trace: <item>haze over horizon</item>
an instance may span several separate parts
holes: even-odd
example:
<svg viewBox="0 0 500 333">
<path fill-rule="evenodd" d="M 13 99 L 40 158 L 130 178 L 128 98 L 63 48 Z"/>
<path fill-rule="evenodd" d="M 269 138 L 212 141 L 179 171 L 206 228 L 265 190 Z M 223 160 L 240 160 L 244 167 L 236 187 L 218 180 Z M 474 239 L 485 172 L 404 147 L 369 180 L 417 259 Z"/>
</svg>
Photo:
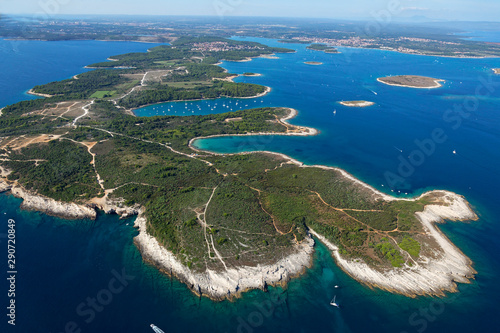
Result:
<svg viewBox="0 0 500 333">
<path fill-rule="evenodd" d="M 499 22 L 500 1 L 496 0 L 354 0 L 348 4 L 329 0 L 312 0 L 307 3 L 281 0 L 275 0 L 271 2 L 263 0 L 255 0 L 251 2 L 242 0 L 192 0 L 187 3 L 170 0 L 142 0 L 140 3 L 136 0 L 23 0 L 19 1 L 11 0 L 4 0 L 0 5 L 0 14 L 16 14 L 33 15 L 49 17 L 62 14 L 79 15 L 111 15 L 186 15 L 225 16 L 253 16 L 345 19 L 363 20 L 368 19 L 376 19 L 382 15 L 390 13 L 390 19 L 394 21 L 433 20 L 464 21 L 490 21 Z"/>
</svg>

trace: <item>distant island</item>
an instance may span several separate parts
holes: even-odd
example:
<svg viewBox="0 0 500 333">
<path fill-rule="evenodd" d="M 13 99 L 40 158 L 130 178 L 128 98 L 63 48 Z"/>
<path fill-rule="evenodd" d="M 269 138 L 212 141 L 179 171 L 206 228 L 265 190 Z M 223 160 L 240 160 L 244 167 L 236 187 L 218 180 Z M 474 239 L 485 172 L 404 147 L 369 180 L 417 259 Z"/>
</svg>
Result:
<svg viewBox="0 0 500 333">
<path fill-rule="evenodd" d="M 401 75 L 397 76 L 392 76 L 380 78 L 377 78 L 377 81 L 388 85 L 405 87 L 416 88 L 422 88 L 426 89 L 443 87 L 439 82 L 444 82 L 444 80 L 421 76 L 411 75 Z"/>
<path fill-rule="evenodd" d="M 352 107 L 366 107 L 371 106 L 375 104 L 374 102 L 361 100 L 356 100 L 358 101 L 340 101 L 339 103 L 345 106 Z"/>
<path fill-rule="evenodd" d="M 320 65 L 324 64 L 321 62 L 311 61 L 308 61 L 304 62 L 305 64 L 312 65 Z"/>
<path fill-rule="evenodd" d="M 339 53 L 337 49 L 333 47 L 329 46 L 325 44 L 317 44 L 315 43 L 308 46 L 307 45 L 307 49 L 315 50 L 318 51 L 322 51 L 326 53 Z"/>
<path fill-rule="evenodd" d="M 255 77 L 262 76 L 262 74 L 250 72 L 246 72 L 242 74 L 242 76 L 251 77 Z"/>
<path fill-rule="evenodd" d="M 495 68 L 497 69 L 493 69 L 493 70 L 495 73 L 496 74 L 500 74 L 500 68 Z"/>
</svg>

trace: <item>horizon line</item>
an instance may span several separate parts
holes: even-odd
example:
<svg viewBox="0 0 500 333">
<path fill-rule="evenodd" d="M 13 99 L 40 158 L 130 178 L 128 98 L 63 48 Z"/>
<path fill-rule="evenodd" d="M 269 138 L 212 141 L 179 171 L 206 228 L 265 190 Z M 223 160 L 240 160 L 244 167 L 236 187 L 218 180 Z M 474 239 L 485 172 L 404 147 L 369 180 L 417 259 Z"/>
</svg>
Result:
<svg viewBox="0 0 500 333">
<path fill-rule="evenodd" d="M 126 16 L 127 17 L 186 17 L 201 18 L 254 18 L 277 19 L 313 20 L 316 19 L 338 21 L 369 21 L 374 19 L 373 17 L 357 18 L 345 18 L 323 17 L 305 17 L 283 16 L 241 15 L 226 15 L 223 17 L 216 15 L 190 14 L 124 14 L 102 13 L 84 14 L 78 13 L 61 13 L 57 14 L 48 15 L 52 18 L 64 16 L 83 17 L 89 16 L 112 17 Z M 487 23 L 496 23 L 500 24 L 500 20 L 496 21 L 486 20 L 477 20 L 441 19 L 425 17 L 428 20 L 416 21 L 412 21 L 413 17 L 408 17 L 406 18 L 400 18 L 389 23 L 413 23 L 417 24 L 428 23 L 459 23 L 464 22 Z M 5 12 L 0 14 L 0 21 L 2 16 L 22 16 L 24 17 L 37 15 L 39 13 L 13 13 Z"/>
</svg>

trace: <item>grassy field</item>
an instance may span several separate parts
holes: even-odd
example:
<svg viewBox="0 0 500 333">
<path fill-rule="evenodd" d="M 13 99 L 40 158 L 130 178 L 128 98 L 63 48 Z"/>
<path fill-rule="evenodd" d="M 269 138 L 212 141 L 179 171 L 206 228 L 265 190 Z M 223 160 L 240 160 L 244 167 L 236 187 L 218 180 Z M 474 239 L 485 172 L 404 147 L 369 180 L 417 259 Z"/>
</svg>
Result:
<svg viewBox="0 0 500 333">
<path fill-rule="evenodd" d="M 113 97 L 116 93 L 116 91 L 112 90 L 114 91 L 97 91 L 90 96 L 89 98 L 100 98 Z"/>
<path fill-rule="evenodd" d="M 155 63 L 160 65 L 168 67 L 173 66 L 177 63 L 173 61 L 155 61 Z"/>
<path fill-rule="evenodd" d="M 117 90 L 127 91 L 131 89 L 138 84 L 139 84 L 140 80 L 132 80 L 132 81 L 118 85 L 116 87 Z"/>
<path fill-rule="evenodd" d="M 167 85 L 171 87 L 180 88 L 190 89 L 202 86 L 208 86 L 212 85 L 212 81 L 192 81 L 190 82 L 169 82 L 165 85 Z"/>
</svg>

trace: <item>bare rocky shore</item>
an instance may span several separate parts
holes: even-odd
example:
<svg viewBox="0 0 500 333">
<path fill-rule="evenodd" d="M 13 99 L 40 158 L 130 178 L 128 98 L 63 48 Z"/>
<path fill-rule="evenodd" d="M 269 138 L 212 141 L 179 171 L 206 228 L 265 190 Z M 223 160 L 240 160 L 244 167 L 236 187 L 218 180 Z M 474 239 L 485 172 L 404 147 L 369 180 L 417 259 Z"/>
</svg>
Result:
<svg viewBox="0 0 500 333">
<path fill-rule="evenodd" d="M 263 289 L 270 285 L 286 284 L 291 278 L 302 273 L 311 265 L 314 248 L 314 240 L 310 237 L 295 245 L 292 252 L 275 263 L 264 265 L 231 267 L 223 271 L 207 270 L 203 272 L 196 272 L 181 263 L 172 252 L 161 246 L 155 238 L 147 233 L 147 222 L 140 207 L 126 207 L 119 199 L 111 200 L 106 195 L 102 198 L 95 198 L 86 204 L 65 203 L 30 192 L 15 183 L 0 179 L 0 191 L 10 190 L 15 196 L 23 198 L 22 208 L 44 212 L 48 214 L 68 219 L 96 218 L 96 209 L 101 209 L 108 213 L 116 213 L 124 217 L 139 214 L 134 224 L 139 230 L 139 234 L 134 240 L 144 259 L 152 263 L 165 273 L 175 276 L 196 293 L 217 300 L 236 297 L 245 290 L 258 288 Z M 310 229 L 310 233 L 327 245 L 339 266 L 355 279 L 368 285 L 411 296 L 426 294 L 433 295 L 443 295 L 443 291 L 456 291 L 456 282 L 467 283 L 476 273 L 469 258 L 462 253 L 434 224 L 445 220 L 474 220 L 478 218 L 463 197 L 454 193 L 445 191 L 432 191 L 413 199 L 399 199 L 380 192 L 341 169 L 323 166 L 308 166 L 285 155 L 272 152 L 265 152 L 283 157 L 290 163 L 303 167 L 337 170 L 348 180 L 372 192 L 375 199 L 388 201 L 397 200 L 417 200 L 424 196 L 432 194 L 438 204 L 427 205 L 423 211 L 416 214 L 423 227 L 425 236 L 433 243 L 432 254 L 421 255 L 412 266 L 406 264 L 399 268 L 386 268 L 374 267 L 365 263 L 362 259 L 347 259 L 341 256 L 337 247 L 321 235 Z M 265 134 L 306 135 L 317 135 L 316 129 L 289 125 L 293 128 L 286 133 L 252 133 L 247 135 Z M 289 114 L 279 120 L 285 124 L 297 114 L 297 110 L 289 109 Z M 6 171 L 2 169 L 2 176 L 6 175 Z"/>
<path fill-rule="evenodd" d="M 107 214 L 116 214 L 123 218 L 138 214 L 138 207 L 123 207 L 120 202 L 104 198 L 83 204 L 69 203 L 55 200 L 39 194 L 33 193 L 20 186 L 15 184 L 11 184 L 4 180 L 0 180 L 0 193 L 5 192 L 10 190 L 15 197 L 22 198 L 21 208 L 25 210 L 39 211 L 49 215 L 67 219 L 95 219 L 97 216 L 97 209 L 103 210 Z"/>
<path fill-rule="evenodd" d="M 134 242 L 140 250 L 143 258 L 156 266 L 163 272 L 176 277 L 198 295 L 203 295 L 215 300 L 230 299 L 239 295 L 243 292 L 250 289 L 264 289 L 268 286 L 275 285 L 284 285 L 293 277 L 301 274 L 311 265 L 314 242 L 312 238 L 307 238 L 295 246 L 293 254 L 283 258 L 274 264 L 269 265 L 247 266 L 242 266 L 235 268 L 230 268 L 225 271 L 219 271 L 207 270 L 201 273 L 194 272 L 180 262 L 173 253 L 161 246 L 156 239 L 147 233 L 146 228 L 147 220 L 140 214 L 135 221 L 135 225 L 139 230 L 139 235 L 134 238 Z"/>
<path fill-rule="evenodd" d="M 41 195 L 32 193 L 20 186 L 14 184 L 10 184 L 4 180 L 0 180 L 0 192 L 4 192 L 10 190 L 13 195 L 19 198 L 22 198 L 21 208 L 27 210 L 31 210 L 43 212 L 49 215 L 67 219 L 85 219 L 83 218 L 96 219 L 97 214 L 95 209 L 87 205 L 81 205 L 73 203 L 67 203 L 58 201 Z"/>
<path fill-rule="evenodd" d="M 73 203 L 68 203 L 56 201 L 56 200 L 32 193 L 18 186 L 13 186 L 11 191 L 14 196 L 24 199 L 21 205 L 21 209 L 40 211 L 50 215 L 68 219 L 82 219 L 86 218 L 95 219 L 97 214 L 95 209 L 85 205 L 80 205 Z"/>
<path fill-rule="evenodd" d="M 434 239 L 437 244 L 433 258 L 421 256 L 413 267 L 406 265 L 400 268 L 382 269 L 376 269 L 367 265 L 364 261 L 344 259 L 339 253 L 338 248 L 324 237 L 311 230 L 311 233 L 327 246 L 331 251 L 338 265 L 353 278 L 363 283 L 393 292 L 404 294 L 408 296 L 425 295 L 444 295 L 444 291 L 455 292 L 457 289 L 456 282 L 469 283 L 477 272 L 472 267 L 472 261 L 467 257 L 445 236 L 435 227 L 435 223 L 441 223 L 444 219 L 453 220 L 467 220 L 478 219 L 464 198 L 454 193 L 442 191 L 434 191 L 431 193 L 440 193 L 445 201 L 442 205 L 427 205 L 423 211 L 416 214 L 418 218 L 423 224 L 426 234 Z"/>
<path fill-rule="evenodd" d="M 469 283 L 476 273 L 472 266 L 472 261 L 459 250 L 440 230 L 436 228 L 435 223 L 442 223 L 445 219 L 456 221 L 476 220 L 477 216 L 463 197 L 452 192 L 437 190 L 425 193 L 416 198 L 397 198 L 383 193 L 356 178 L 342 169 L 318 165 L 306 165 L 286 155 L 268 151 L 261 152 L 247 152 L 239 154 L 265 153 L 279 156 L 300 167 L 319 168 L 338 171 L 346 178 L 355 184 L 372 192 L 375 199 L 388 201 L 399 200 L 414 201 L 426 196 L 432 195 L 439 200 L 440 204 L 432 204 L 425 207 L 424 211 L 416 213 L 418 219 L 422 224 L 427 238 L 435 244 L 432 256 L 420 256 L 413 267 L 406 264 L 404 267 L 380 269 L 370 266 L 360 259 L 346 259 L 341 256 L 336 245 L 329 242 L 326 238 L 312 230 L 310 232 L 328 247 L 339 266 L 347 273 L 361 283 L 409 296 L 424 295 L 443 295 L 444 291 L 457 291 L 456 282 Z M 288 115 L 280 120 L 284 122 L 294 117 L 297 111 L 293 109 Z M 299 133 L 287 134 L 290 135 L 314 135 L 314 133 L 304 130 Z M 259 133 L 253 135 L 269 134 L 273 133 Z M 190 143 L 191 148 L 196 149 L 192 147 L 193 138 Z M 206 153 L 211 153 L 206 151 L 197 150 Z"/>
</svg>

